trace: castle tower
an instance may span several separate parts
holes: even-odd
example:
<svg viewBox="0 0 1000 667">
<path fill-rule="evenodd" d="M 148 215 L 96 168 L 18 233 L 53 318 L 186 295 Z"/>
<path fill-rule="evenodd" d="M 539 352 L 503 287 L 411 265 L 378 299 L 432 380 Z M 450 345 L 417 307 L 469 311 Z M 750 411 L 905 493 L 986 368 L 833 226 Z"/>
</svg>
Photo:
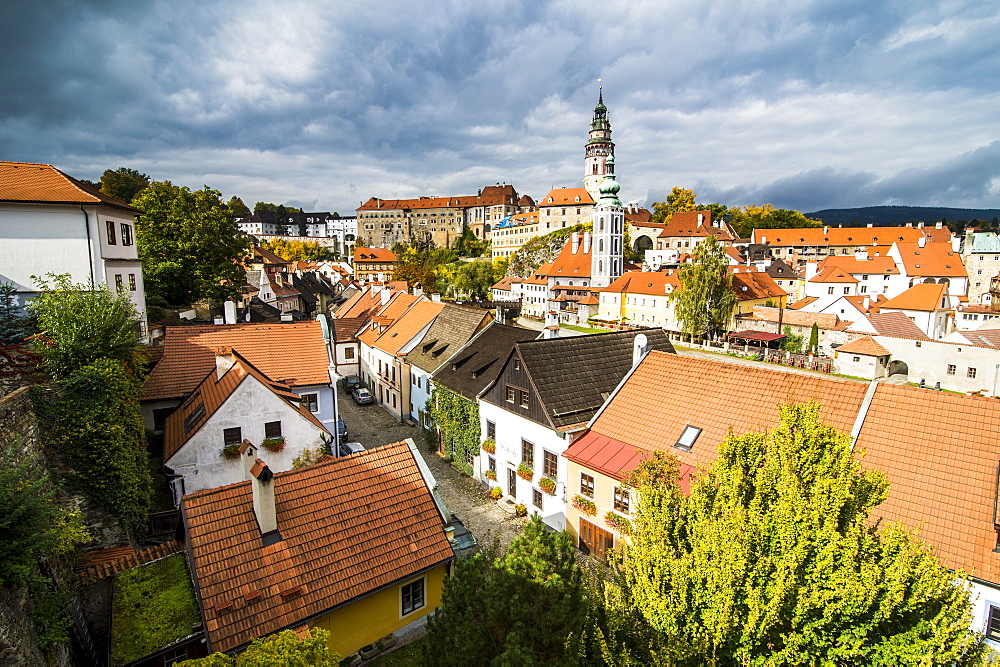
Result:
<svg viewBox="0 0 1000 667">
<path fill-rule="evenodd" d="M 614 157 L 614 144 L 611 140 L 611 128 L 607 113 L 607 108 L 603 102 L 603 91 L 601 86 L 598 103 L 594 109 L 594 114 L 586 147 L 585 160 L 584 187 L 596 203 L 600 196 L 600 187 L 606 173 L 607 160 Z"/>
<path fill-rule="evenodd" d="M 621 186 L 616 181 L 614 170 L 614 154 L 608 156 L 605 162 L 605 173 L 599 186 L 599 196 L 593 210 L 593 224 L 591 254 L 591 288 L 605 287 L 622 275 L 624 262 L 623 250 L 625 217 L 622 203 L 617 196 Z"/>
</svg>

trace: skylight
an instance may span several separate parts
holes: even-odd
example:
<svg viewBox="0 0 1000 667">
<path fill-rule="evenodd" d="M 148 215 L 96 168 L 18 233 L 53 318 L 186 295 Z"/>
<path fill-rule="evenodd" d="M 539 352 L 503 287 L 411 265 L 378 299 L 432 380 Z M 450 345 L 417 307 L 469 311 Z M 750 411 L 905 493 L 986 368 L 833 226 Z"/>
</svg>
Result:
<svg viewBox="0 0 1000 667">
<path fill-rule="evenodd" d="M 690 451 L 703 430 L 701 428 L 690 425 L 686 425 L 684 430 L 678 440 L 673 446 L 684 451 Z"/>
</svg>

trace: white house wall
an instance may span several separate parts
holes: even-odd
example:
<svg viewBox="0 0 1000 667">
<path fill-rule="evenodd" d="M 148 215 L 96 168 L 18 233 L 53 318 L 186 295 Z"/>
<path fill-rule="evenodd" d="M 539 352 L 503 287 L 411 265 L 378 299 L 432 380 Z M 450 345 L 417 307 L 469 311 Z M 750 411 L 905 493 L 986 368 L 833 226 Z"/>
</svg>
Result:
<svg viewBox="0 0 1000 667">
<path fill-rule="evenodd" d="M 977 581 L 970 581 L 972 605 L 972 631 L 976 633 L 985 634 L 990 607 L 1000 607 L 1000 586 L 995 586 Z M 986 644 L 996 652 L 1000 652 L 1000 642 L 987 639 Z"/>
<path fill-rule="evenodd" d="M 292 461 L 306 450 L 322 448 L 324 432 L 297 412 L 286 402 L 251 377 L 247 377 L 224 403 L 206 422 L 165 464 L 184 477 L 184 494 L 244 481 L 243 461 L 225 459 L 221 453 L 224 443 L 224 429 L 240 427 L 244 438 L 261 448 L 258 455 L 275 473 L 292 469 Z M 264 423 L 280 420 L 286 445 L 283 451 L 275 453 L 260 447 L 264 434 Z"/>
<path fill-rule="evenodd" d="M 875 335 L 874 339 L 891 353 L 890 361 L 902 361 L 907 365 L 909 382 L 919 382 L 922 378 L 927 386 L 934 387 L 936 382 L 940 382 L 942 389 L 961 392 L 985 391 L 987 395 L 992 395 L 997 382 L 998 365 L 1000 361 L 1000 349 L 938 341 L 919 341 L 912 339 Z M 976 369 L 975 378 L 968 377 L 970 368 Z M 955 366 L 954 374 L 947 373 L 949 365 Z"/>
</svg>

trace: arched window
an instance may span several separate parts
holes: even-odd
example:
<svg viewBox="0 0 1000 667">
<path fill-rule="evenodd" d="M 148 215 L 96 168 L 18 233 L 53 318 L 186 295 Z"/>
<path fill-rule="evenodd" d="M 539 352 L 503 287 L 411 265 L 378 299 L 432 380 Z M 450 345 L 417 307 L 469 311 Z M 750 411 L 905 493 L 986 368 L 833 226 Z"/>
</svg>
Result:
<svg viewBox="0 0 1000 667">
<path fill-rule="evenodd" d="M 598 251 L 603 253 L 604 249 L 604 239 L 600 239 L 598 245 Z"/>
</svg>

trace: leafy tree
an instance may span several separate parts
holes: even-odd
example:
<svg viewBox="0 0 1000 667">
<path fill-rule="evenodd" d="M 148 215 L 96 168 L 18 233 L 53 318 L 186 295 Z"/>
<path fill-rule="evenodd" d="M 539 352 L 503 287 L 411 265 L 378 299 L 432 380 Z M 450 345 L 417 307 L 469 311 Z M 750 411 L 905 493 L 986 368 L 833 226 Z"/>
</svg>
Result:
<svg viewBox="0 0 1000 667">
<path fill-rule="evenodd" d="M 699 204 L 696 200 L 697 195 L 693 191 L 675 186 L 664 202 L 654 202 L 650 222 L 661 223 L 668 221 L 674 213 L 686 211 L 705 210 L 711 211 L 713 219 L 721 218 L 728 213 L 727 207 L 719 203 L 705 204 Z"/>
<path fill-rule="evenodd" d="M 112 292 L 105 284 L 96 287 L 71 283 L 68 274 L 48 274 L 47 280 L 34 279 L 41 290 L 40 295 L 29 303 L 28 307 L 36 317 L 39 333 L 33 340 L 33 349 L 43 357 L 46 369 L 56 378 L 66 377 L 76 370 L 103 358 L 110 358 L 125 363 L 132 372 L 136 372 L 140 365 L 137 355 L 140 345 L 138 316 L 132 303 L 124 292 Z"/>
<path fill-rule="evenodd" d="M 494 266 L 491 261 L 483 259 L 465 263 L 457 268 L 454 285 L 457 290 L 468 294 L 473 301 L 489 301 L 491 287 L 503 276 L 495 276 Z"/>
<path fill-rule="evenodd" d="M 507 274 L 524 278 L 530 277 L 542 264 L 550 262 L 558 256 L 565 244 L 566 240 L 575 232 L 581 233 L 592 230 L 592 223 L 583 223 L 564 228 L 555 229 L 548 233 L 534 238 L 523 244 L 510 258 Z"/>
<path fill-rule="evenodd" d="M 27 317 L 23 315 L 17 303 L 17 291 L 13 284 L 0 282 L 0 344 L 12 345 L 21 344 L 31 335 L 32 331 Z"/>
<path fill-rule="evenodd" d="M 263 638 L 255 639 L 245 651 L 235 656 L 231 656 L 221 653 L 215 653 L 207 657 L 184 661 L 178 664 L 192 667 L 335 667 L 339 662 L 339 656 L 328 649 L 329 631 L 314 627 L 299 635 L 296 631 L 287 630 Z"/>
<path fill-rule="evenodd" d="M 100 191 L 105 194 L 125 203 L 131 203 L 146 188 L 150 185 L 150 176 L 130 168 L 121 167 L 116 170 L 105 170 L 100 180 Z"/>
<path fill-rule="evenodd" d="M 864 469 L 852 454 L 850 437 L 822 423 L 815 403 L 780 407 L 780 422 L 771 432 L 730 435 L 719 447 L 717 463 L 694 479 L 687 497 L 676 484 L 676 463 L 661 456 L 640 465 L 632 481 L 639 489 L 639 502 L 630 543 L 613 550 L 611 557 L 627 606 L 639 612 L 647 624 L 680 652 L 675 664 L 760 665 L 815 664 L 977 664 L 985 653 L 981 637 L 970 631 L 971 609 L 964 577 L 939 565 L 932 553 L 900 525 L 871 525 L 870 514 L 887 496 L 888 484 L 882 472 Z"/>
<path fill-rule="evenodd" d="M 246 281 L 244 263 L 248 256 L 248 239 L 238 228 L 228 207 L 222 202 L 220 193 L 207 187 L 193 192 L 189 188 L 176 186 L 168 181 L 153 182 L 132 204 L 146 212 L 139 219 L 136 226 L 139 256 L 143 263 L 147 301 L 154 305 L 181 306 L 205 299 L 216 303 L 238 297 Z"/>
<path fill-rule="evenodd" d="M 785 336 L 781 344 L 782 349 L 788 352 L 795 354 L 801 353 L 802 351 L 804 335 L 794 334 L 790 326 L 786 325 L 783 332 Z"/>
<path fill-rule="evenodd" d="M 781 229 L 819 227 L 823 225 L 822 221 L 808 218 L 798 211 L 785 209 L 775 209 L 770 203 L 759 206 L 748 205 L 742 208 L 735 208 L 730 211 L 732 225 L 741 238 L 748 238 L 754 229 Z"/>
<path fill-rule="evenodd" d="M 335 254 L 328 248 L 315 241 L 306 241 L 295 239 L 286 239 L 277 238 L 264 241 L 260 246 L 288 261 L 318 261 L 335 259 Z"/>
<path fill-rule="evenodd" d="M 811 328 L 810 337 L 808 347 L 808 352 L 813 353 L 818 353 L 819 343 L 819 331 L 817 323 L 814 322 Z"/>
<path fill-rule="evenodd" d="M 469 257 L 479 257 L 489 252 L 490 244 L 488 240 L 477 238 L 475 234 L 470 227 L 466 226 L 457 240 L 454 247 L 455 252 L 458 256 Z"/>
<path fill-rule="evenodd" d="M 79 512 L 67 509 L 55 502 L 56 486 L 50 482 L 39 457 L 31 457 L 19 460 L 17 454 L 18 441 L 13 441 L 7 450 L 0 453 L 0 505 L 5 509 L 0 515 L 0 579 L 0 586 L 9 587 L 15 584 L 28 582 L 33 576 L 39 559 L 70 552 L 90 539 Z"/>
<path fill-rule="evenodd" d="M 251 212 L 239 196 L 232 196 L 227 205 L 230 211 L 234 216 L 241 217 L 249 216 Z"/>
<path fill-rule="evenodd" d="M 442 606 L 428 621 L 427 639 L 422 648 L 422 663 L 430 665 L 498 665 L 579 664 L 585 649 L 589 604 L 582 572 L 576 562 L 575 550 L 568 534 L 549 531 L 536 514 L 513 542 L 506 554 L 501 554 L 498 542 L 484 546 L 482 553 L 456 562 L 453 575 L 446 580 Z"/>
<path fill-rule="evenodd" d="M 727 328 L 736 304 L 736 298 L 731 289 L 732 278 L 727 269 L 728 261 L 724 248 L 712 235 L 693 249 L 693 261 L 680 267 L 678 278 L 681 288 L 671 293 L 669 297 L 674 303 L 676 316 L 686 334 L 712 337 Z"/>
</svg>

